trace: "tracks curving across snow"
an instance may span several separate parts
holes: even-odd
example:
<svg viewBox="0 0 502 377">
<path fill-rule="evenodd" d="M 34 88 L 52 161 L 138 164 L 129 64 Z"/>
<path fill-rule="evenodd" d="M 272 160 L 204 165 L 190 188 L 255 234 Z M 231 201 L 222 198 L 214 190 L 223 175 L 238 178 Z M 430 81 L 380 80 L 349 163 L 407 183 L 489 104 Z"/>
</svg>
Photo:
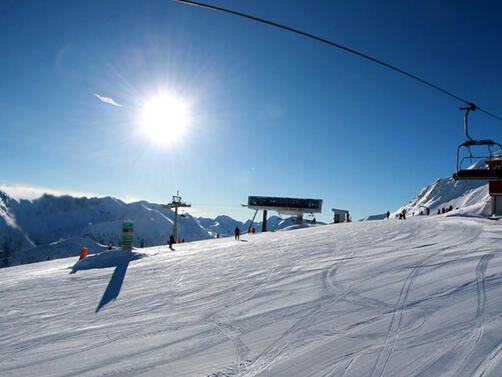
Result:
<svg viewBox="0 0 502 377">
<path fill-rule="evenodd" d="M 494 334 L 502 333 L 502 269 L 500 225 L 477 219 L 431 216 L 399 221 L 394 219 L 363 223 L 343 224 L 249 236 L 246 242 L 234 242 L 231 238 L 178 245 L 175 252 L 160 248 L 146 249 L 147 257 L 131 262 L 120 296 L 97 314 L 93 310 L 111 276 L 108 270 L 87 270 L 68 277 L 65 259 L 30 266 L 30 275 L 23 274 L 25 266 L 7 269 L 0 274 L 2 293 L 0 336 L 0 369 L 5 376 L 48 376 L 90 375 L 95 376 L 205 376 L 274 377 L 313 376 L 317 377 L 464 376 L 488 377 L 496 375 L 502 352 L 502 344 Z"/>
</svg>

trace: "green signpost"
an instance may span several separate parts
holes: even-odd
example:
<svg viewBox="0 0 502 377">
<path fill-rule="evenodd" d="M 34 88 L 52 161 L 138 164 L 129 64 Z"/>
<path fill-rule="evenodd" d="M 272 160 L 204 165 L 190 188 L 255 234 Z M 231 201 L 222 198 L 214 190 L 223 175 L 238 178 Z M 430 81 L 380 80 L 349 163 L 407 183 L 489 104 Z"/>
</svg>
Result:
<svg viewBox="0 0 502 377">
<path fill-rule="evenodd" d="M 134 234 L 133 231 L 133 224 L 134 224 L 132 220 L 124 220 L 122 226 L 122 249 L 129 249 L 132 247 Z"/>
</svg>

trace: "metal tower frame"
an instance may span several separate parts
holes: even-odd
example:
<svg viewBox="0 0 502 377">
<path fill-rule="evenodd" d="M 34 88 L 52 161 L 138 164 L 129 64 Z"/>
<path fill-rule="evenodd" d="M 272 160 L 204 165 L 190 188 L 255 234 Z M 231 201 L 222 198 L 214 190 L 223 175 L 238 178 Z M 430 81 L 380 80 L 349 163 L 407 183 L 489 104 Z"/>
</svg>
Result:
<svg viewBox="0 0 502 377">
<path fill-rule="evenodd" d="M 178 239 L 178 208 L 184 208 L 191 207 L 191 204 L 186 203 L 182 201 L 182 197 L 179 195 L 179 191 L 178 189 L 176 195 L 173 195 L 173 197 L 172 202 L 163 205 L 163 207 L 172 209 L 174 208 L 175 215 L 174 219 L 173 230 L 173 235 L 176 243 Z"/>
</svg>

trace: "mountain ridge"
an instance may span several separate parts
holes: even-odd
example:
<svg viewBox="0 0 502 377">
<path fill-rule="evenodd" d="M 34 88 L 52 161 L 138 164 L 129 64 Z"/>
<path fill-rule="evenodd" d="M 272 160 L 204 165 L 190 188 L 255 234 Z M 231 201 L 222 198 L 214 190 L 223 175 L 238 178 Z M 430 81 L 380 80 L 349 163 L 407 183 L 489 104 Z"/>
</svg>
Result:
<svg viewBox="0 0 502 377">
<path fill-rule="evenodd" d="M 4 265 L 14 265 L 64 257 L 77 254 L 81 247 L 87 247 L 89 255 L 104 250 L 110 242 L 113 247 L 119 247 L 121 239 L 121 225 L 124 219 L 134 220 L 134 246 L 139 247 L 143 239 L 144 247 L 165 245 L 173 230 L 174 214 L 172 210 L 161 205 L 143 200 L 126 204 L 121 200 L 110 196 L 102 197 L 75 197 L 68 195 L 57 196 L 50 194 L 45 194 L 36 199 L 16 199 L 10 196 L 5 191 L 0 191 L 0 259 Z M 200 217 L 196 218 L 186 213 L 178 217 L 178 237 L 185 241 L 191 241 L 215 238 L 218 233 L 222 237 L 233 235 L 235 227 L 239 227 L 243 233 L 251 226 L 251 219 L 242 222 L 225 215 L 218 216 L 214 219 Z M 284 219 L 278 216 L 270 216 L 268 220 L 268 230 L 282 229 L 294 223 L 292 218 Z M 260 222 L 256 222 L 252 224 L 259 233 L 262 227 Z"/>
</svg>

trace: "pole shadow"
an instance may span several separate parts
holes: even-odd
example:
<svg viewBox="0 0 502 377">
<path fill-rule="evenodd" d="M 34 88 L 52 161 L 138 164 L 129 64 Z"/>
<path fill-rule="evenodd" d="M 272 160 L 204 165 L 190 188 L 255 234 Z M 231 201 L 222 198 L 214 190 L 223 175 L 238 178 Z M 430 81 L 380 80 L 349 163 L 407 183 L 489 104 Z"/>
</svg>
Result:
<svg viewBox="0 0 502 377">
<path fill-rule="evenodd" d="M 112 301 L 116 300 L 121 290 L 122 286 L 129 263 L 129 261 L 119 264 L 115 269 L 100 302 L 97 307 L 95 313 L 98 313 L 100 309 Z"/>
<path fill-rule="evenodd" d="M 120 293 L 122 286 L 129 264 L 131 261 L 145 257 L 147 255 L 129 251 L 118 250 L 114 251 L 110 251 L 90 256 L 77 262 L 72 268 L 70 274 L 74 274 L 80 270 L 84 270 L 115 267 L 115 268 L 107 287 L 95 311 L 96 314 L 105 306 L 111 302 L 116 300 Z"/>
</svg>

